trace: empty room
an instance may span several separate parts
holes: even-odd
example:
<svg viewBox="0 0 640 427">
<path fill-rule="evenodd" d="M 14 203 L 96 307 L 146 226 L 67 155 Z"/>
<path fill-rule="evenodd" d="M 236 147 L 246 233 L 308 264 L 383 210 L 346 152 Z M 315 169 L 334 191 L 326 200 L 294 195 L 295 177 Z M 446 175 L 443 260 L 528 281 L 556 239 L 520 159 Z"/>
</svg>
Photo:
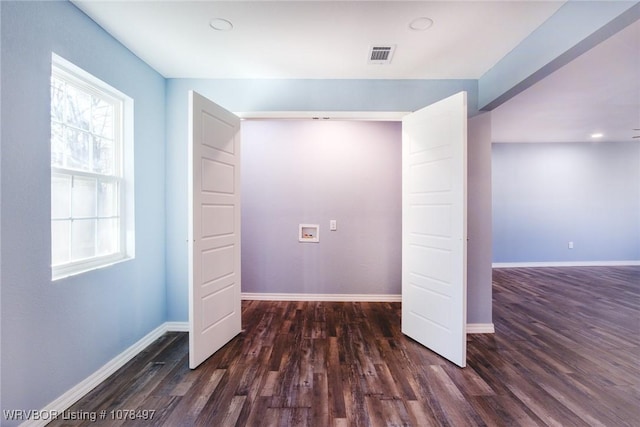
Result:
<svg viewBox="0 0 640 427">
<path fill-rule="evenodd" d="M 638 1 L 144 1 L 75 1 L 0 1 L 0 357 L 2 426 L 157 425 L 286 426 L 505 425 L 634 425 L 640 417 L 638 400 L 640 335 L 640 5 Z"/>
</svg>

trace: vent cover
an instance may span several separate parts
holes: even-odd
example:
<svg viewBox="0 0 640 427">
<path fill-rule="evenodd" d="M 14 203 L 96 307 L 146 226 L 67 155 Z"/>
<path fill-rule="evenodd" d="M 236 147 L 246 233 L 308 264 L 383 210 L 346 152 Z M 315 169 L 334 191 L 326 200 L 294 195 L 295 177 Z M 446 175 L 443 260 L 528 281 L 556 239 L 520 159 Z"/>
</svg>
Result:
<svg viewBox="0 0 640 427">
<path fill-rule="evenodd" d="M 393 56 L 395 49 L 395 45 L 375 45 L 370 48 L 368 60 L 370 64 L 389 64 Z"/>
</svg>

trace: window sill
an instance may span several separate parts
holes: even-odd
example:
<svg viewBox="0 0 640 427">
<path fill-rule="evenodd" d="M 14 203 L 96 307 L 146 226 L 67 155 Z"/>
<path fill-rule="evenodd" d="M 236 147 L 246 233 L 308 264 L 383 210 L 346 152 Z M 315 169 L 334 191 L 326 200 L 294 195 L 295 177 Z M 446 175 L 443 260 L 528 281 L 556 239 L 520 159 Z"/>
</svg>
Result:
<svg viewBox="0 0 640 427">
<path fill-rule="evenodd" d="M 93 271 L 102 269 L 134 259 L 134 257 L 128 256 L 122 256 L 118 255 L 117 257 L 108 257 L 97 260 L 93 260 L 85 262 L 52 268 L 52 283 L 69 277 L 75 276 Z"/>
</svg>

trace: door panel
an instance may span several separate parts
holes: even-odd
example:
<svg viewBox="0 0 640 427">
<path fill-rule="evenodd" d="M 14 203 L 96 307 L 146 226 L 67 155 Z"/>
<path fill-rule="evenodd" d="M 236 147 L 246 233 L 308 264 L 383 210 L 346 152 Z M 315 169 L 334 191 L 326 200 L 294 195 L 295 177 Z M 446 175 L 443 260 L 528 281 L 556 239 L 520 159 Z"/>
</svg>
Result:
<svg viewBox="0 0 640 427">
<path fill-rule="evenodd" d="M 239 118 L 196 93 L 190 92 L 189 180 L 189 365 L 192 370 L 239 333 L 241 329 L 240 211 L 240 122 Z"/>
<path fill-rule="evenodd" d="M 467 175 L 466 142 L 467 135 L 466 122 L 466 93 L 462 92 L 422 109 L 403 118 L 403 149 L 402 316 L 403 333 L 463 368 L 466 364 L 466 179 Z"/>
</svg>

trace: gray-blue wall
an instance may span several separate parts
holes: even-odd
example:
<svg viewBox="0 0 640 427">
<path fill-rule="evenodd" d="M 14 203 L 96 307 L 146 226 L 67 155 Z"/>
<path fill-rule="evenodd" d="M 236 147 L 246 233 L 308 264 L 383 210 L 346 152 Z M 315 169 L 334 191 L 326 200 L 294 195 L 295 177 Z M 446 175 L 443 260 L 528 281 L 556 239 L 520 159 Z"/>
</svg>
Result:
<svg viewBox="0 0 640 427">
<path fill-rule="evenodd" d="M 165 146 L 164 131 L 165 80 L 111 37 L 69 2 L 11 2 L 1 1 L 1 124 L 1 230 L 2 376 L 2 409 L 40 409 L 60 396 L 166 320 L 164 180 Z M 51 53 L 55 52 L 133 98 L 135 105 L 136 258 L 116 265 L 54 282 L 51 281 L 50 192 L 50 82 Z M 1 425 L 12 425 L 4 419 Z"/>
<path fill-rule="evenodd" d="M 640 261 L 640 143 L 634 142 L 614 143 L 559 143 L 493 144 L 493 261 L 497 263 L 522 262 L 559 262 Z M 574 242 L 574 249 L 567 248 L 570 241 Z"/>
<path fill-rule="evenodd" d="M 467 323 L 484 324 L 492 324 L 492 268 L 491 264 L 492 236 L 492 214 L 491 200 L 492 194 L 491 171 L 491 136 L 492 128 L 491 113 L 487 112 L 468 119 L 467 162 L 467 278 Z"/>
<path fill-rule="evenodd" d="M 401 128 L 400 122 L 283 120 L 277 121 L 258 120 L 242 122 L 242 291 L 262 293 L 369 294 L 399 295 L 401 291 Z M 298 243 L 298 225 L 302 223 L 320 224 L 320 243 Z M 329 232 L 330 219 L 337 220 L 338 230 Z"/>
</svg>

